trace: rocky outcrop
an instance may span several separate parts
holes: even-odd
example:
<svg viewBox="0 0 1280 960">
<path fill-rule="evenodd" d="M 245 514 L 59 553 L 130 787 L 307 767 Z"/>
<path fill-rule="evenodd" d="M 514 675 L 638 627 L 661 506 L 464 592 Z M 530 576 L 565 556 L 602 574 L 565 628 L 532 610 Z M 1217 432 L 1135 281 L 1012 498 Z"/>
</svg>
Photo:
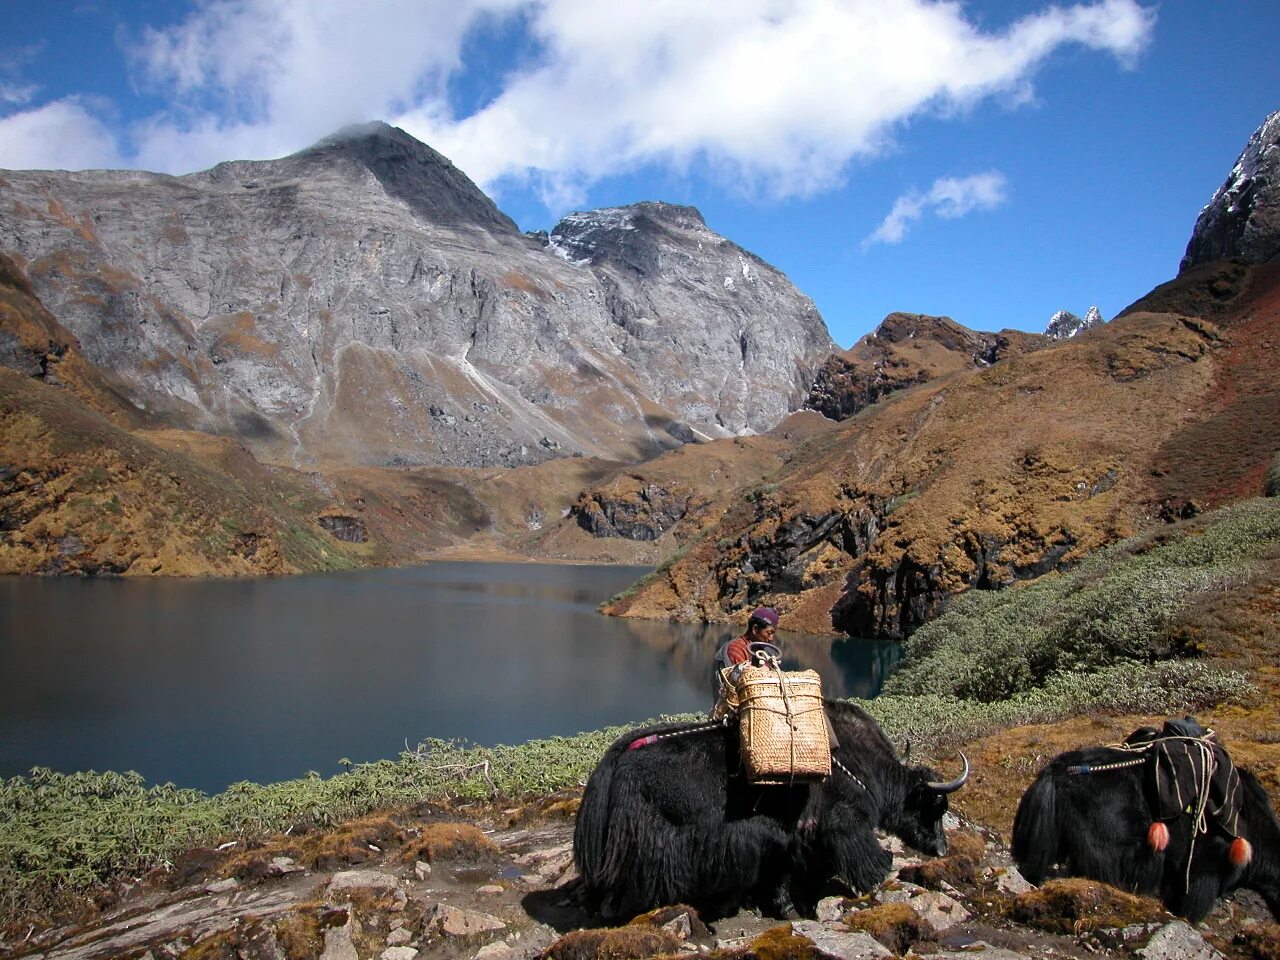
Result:
<svg viewBox="0 0 1280 960">
<path fill-rule="evenodd" d="M 1280 254 L 1280 110 L 1267 118 L 1249 140 L 1231 172 L 1200 214 L 1179 269 L 1180 275 L 1197 266 L 1216 260 L 1237 258 L 1252 264 L 1265 263 Z"/>
<path fill-rule="evenodd" d="M 935 562 L 923 562 L 904 551 L 887 565 L 881 556 L 861 552 L 846 578 L 843 591 L 830 610 L 832 628 L 854 636 L 873 636 L 902 640 L 942 612 L 953 595 L 968 589 L 1001 589 L 1021 580 L 1033 579 L 1059 567 L 1066 560 L 1076 558 L 1077 541 L 1069 531 L 1057 530 L 1047 537 L 1028 527 L 1014 525 L 1004 534 L 966 529 L 953 544 L 963 562 L 950 564 L 940 555 Z"/>
<path fill-rule="evenodd" d="M 604 486 L 583 491 L 571 509 L 570 515 L 581 528 L 597 537 L 620 537 L 641 541 L 656 541 L 689 514 L 706 508 L 711 501 L 686 484 L 670 481 L 661 484 L 627 473 Z"/>
<path fill-rule="evenodd" d="M 1079 337 L 916 385 L 798 446 L 790 462 L 761 485 L 745 489 L 690 551 L 609 608 L 612 613 L 634 616 L 667 616 L 715 622 L 740 619 L 755 604 L 779 608 L 784 628 L 817 631 L 833 628 L 856 635 L 901 639 L 942 610 L 951 596 L 968 589 L 999 589 L 1079 560 L 1092 550 L 1158 520 L 1164 494 L 1151 465 L 1187 476 L 1219 476 L 1229 463 L 1254 463 L 1274 456 L 1263 434 L 1248 439 L 1236 432 L 1231 456 L 1213 455 L 1204 443 L 1173 465 L 1162 460 L 1161 448 L 1195 417 L 1213 416 L 1204 401 L 1226 355 L 1222 338 L 1212 324 L 1158 314 L 1137 314 Z"/>
<path fill-rule="evenodd" d="M 954 372 L 984 367 L 1002 359 L 1047 345 L 1048 338 L 1012 330 L 995 333 L 975 332 L 949 318 L 905 313 L 893 313 L 847 352 L 831 354 L 821 366 L 804 406 L 834 420 L 844 420 L 889 394 Z"/>
<path fill-rule="evenodd" d="M 396 128 L 375 124 L 350 129 L 282 160 L 229 162 L 182 178 L 129 171 L 4 171 L 0 242 L 33 292 L 79 343 L 86 359 L 117 376 L 130 402 L 167 425 L 228 435 L 242 441 L 264 462 L 292 465 L 518 465 L 578 453 L 634 461 L 693 440 L 768 429 L 802 403 L 817 365 L 833 346 L 817 310 L 779 272 L 707 228 L 697 210 L 654 203 L 572 215 L 544 243 L 526 236 L 450 161 Z"/>
<path fill-rule="evenodd" d="M 367 528 L 360 518 L 337 511 L 328 511 L 317 517 L 317 523 L 325 530 L 336 539 L 348 543 L 364 543 L 368 541 L 369 537 Z"/>
<path fill-rule="evenodd" d="M 1076 336 L 1085 331 L 1101 325 L 1106 322 L 1102 317 L 1098 308 L 1095 304 L 1089 308 L 1084 318 L 1080 317 L 1069 311 L 1059 310 L 1050 319 L 1046 328 L 1045 335 L 1053 340 L 1063 340 Z"/>
</svg>

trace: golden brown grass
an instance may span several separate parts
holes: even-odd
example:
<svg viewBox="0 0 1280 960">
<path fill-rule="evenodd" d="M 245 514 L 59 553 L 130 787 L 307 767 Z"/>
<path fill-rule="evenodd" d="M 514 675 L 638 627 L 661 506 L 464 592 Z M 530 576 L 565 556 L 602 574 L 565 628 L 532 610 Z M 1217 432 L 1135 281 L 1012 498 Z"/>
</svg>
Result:
<svg viewBox="0 0 1280 960">
<path fill-rule="evenodd" d="M 813 960 L 818 954 L 815 946 L 808 938 L 795 934 L 790 923 L 766 931 L 753 939 L 748 950 L 759 960 Z"/>
<path fill-rule="evenodd" d="M 1056 879 L 1048 881 L 1040 888 L 1018 895 L 1006 906 L 1010 918 L 1024 924 L 1051 932 L 1077 936 L 1099 930 L 1116 929 L 1138 924 L 1166 921 L 1170 917 L 1158 900 L 1127 893 L 1104 884 L 1082 879 Z"/>
<path fill-rule="evenodd" d="M 904 867 L 898 874 L 901 880 L 938 891 L 944 883 L 954 886 L 968 886 L 976 882 L 980 865 L 985 854 L 985 842 L 980 835 L 972 831 L 958 831 L 948 836 L 949 851 L 947 856 Z"/>
<path fill-rule="evenodd" d="M 1247 960 L 1274 960 L 1280 956 L 1280 925 L 1273 923 L 1262 923 L 1241 931 L 1235 938 L 1233 944 Z"/>
<path fill-rule="evenodd" d="M 998 583 L 1030 575 L 1051 550 L 1066 564 L 1155 522 L 1169 497 L 1192 498 L 1203 508 L 1261 491 L 1261 475 L 1280 444 L 1280 402 L 1270 378 L 1280 351 L 1274 278 L 1259 286 L 1254 300 L 1211 321 L 1137 311 L 1084 337 L 1008 359 L 980 371 L 948 373 L 888 397 L 826 433 L 799 445 L 790 463 L 768 478 L 773 491 L 756 499 L 732 501 L 708 535 L 670 569 L 609 611 L 621 615 L 723 621 L 760 602 L 780 608 L 784 627 L 822 631 L 832 628 L 826 614 L 852 572 L 855 594 L 872 609 L 896 616 L 895 598 L 878 596 L 900 568 L 928 579 L 931 602 L 984 580 Z M 783 541 L 783 531 L 832 514 L 845 518 L 831 536 L 797 553 Z M 873 544 L 860 556 L 855 534 L 872 521 L 880 530 Z M 785 583 L 766 570 L 771 556 L 789 571 Z M 749 552 L 757 573 L 741 574 Z"/>
<path fill-rule="evenodd" d="M 400 856 L 405 861 L 423 860 L 431 864 L 442 860 L 463 859 L 476 859 L 496 854 L 498 846 L 474 824 L 462 822 L 439 822 L 424 825 L 418 837 L 407 842 Z"/>
<path fill-rule="evenodd" d="M 851 930 L 867 933 L 896 954 L 906 954 L 909 948 L 918 942 L 936 940 L 933 927 L 905 903 L 889 903 L 861 910 L 852 911 L 844 915 L 841 922 Z"/>
<path fill-rule="evenodd" d="M 642 960 L 664 954 L 673 954 L 679 951 L 682 942 L 670 932 L 649 926 L 627 926 L 619 928 L 597 928 L 571 931 L 554 942 L 541 956 L 547 960 Z"/>
</svg>

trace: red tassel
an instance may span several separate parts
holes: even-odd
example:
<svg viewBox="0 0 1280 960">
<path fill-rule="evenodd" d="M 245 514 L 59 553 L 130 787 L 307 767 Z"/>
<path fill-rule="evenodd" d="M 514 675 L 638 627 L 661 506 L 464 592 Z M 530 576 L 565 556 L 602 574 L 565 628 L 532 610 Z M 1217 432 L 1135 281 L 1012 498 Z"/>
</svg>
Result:
<svg viewBox="0 0 1280 960">
<path fill-rule="evenodd" d="M 1157 852 L 1162 852 L 1167 848 L 1170 837 L 1167 825 L 1159 821 L 1155 821 L 1150 826 L 1147 833 L 1147 842 L 1152 849 Z"/>
<path fill-rule="evenodd" d="M 1251 861 L 1253 853 L 1251 844 L 1245 838 L 1237 837 L 1231 843 L 1229 849 L 1229 859 L 1232 864 L 1237 867 L 1243 867 Z"/>
</svg>

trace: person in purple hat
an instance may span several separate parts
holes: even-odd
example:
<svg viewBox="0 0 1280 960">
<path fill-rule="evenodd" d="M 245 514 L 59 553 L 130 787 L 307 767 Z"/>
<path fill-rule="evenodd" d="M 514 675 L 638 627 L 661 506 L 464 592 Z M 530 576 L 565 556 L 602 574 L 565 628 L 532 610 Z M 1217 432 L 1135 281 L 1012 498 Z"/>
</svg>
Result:
<svg viewBox="0 0 1280 960">
<path fill-rule="evenodd" d="M 769 653 L 775 656 L 780 655 L 775 639 L 779 616 L 776 610 L 770 607 L 758 607 L 750 615 L 745 633 L 731 640 L 719 649 L 715 657 L 715 669 L 714 692 L 719 696 L 721 679 L 721 669 L 751 662 L 752 654 Z"/>
</svg>

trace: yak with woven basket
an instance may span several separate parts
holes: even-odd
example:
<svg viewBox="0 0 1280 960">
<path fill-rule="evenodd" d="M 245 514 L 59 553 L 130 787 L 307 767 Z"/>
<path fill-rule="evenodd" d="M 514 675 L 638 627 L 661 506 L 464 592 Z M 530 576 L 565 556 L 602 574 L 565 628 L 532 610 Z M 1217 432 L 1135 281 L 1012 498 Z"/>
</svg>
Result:
<svg viewBox="0 0 1280 960">
<path fill-rule="evenodd" d="M 942 819 L 948 808 L 948 796 L 968 779 L 967 759 L 959 776 L 946 782 L 934 769 L 905 763 L 873 718 L 853 703 L 814 697 L 811 678 L 783 687 L 775 675 L 772 683 L 757 683 L 738 693 L 736 708 L 700 723 L 666 724 L 629 731 L 608 749 L 586 784 L 574 831 L 574 858 L 580 874 L 579 894 L 586 909 L 607 921 L 629 918 L 662 905 L 688 902 L 708 920 L 751 906 L 783 919 L 813 911 L 819 898 L 829 892 L 869 891 L 888 875 L 893 859 L 876 838 L 877 829 L 893 834 L 924 854 L 941 857 L 947 851 Z M 766 763 L 749 770 L 744 758 L 762 737 L 770 746 Z M 758 701 L 751 732 L 743 735 L 737 718 Z M 807 745 L 824 743 L 826 760 L 806 757 Z M 776 726 L 785 717 L 786 735 Z"/>
</svg>

